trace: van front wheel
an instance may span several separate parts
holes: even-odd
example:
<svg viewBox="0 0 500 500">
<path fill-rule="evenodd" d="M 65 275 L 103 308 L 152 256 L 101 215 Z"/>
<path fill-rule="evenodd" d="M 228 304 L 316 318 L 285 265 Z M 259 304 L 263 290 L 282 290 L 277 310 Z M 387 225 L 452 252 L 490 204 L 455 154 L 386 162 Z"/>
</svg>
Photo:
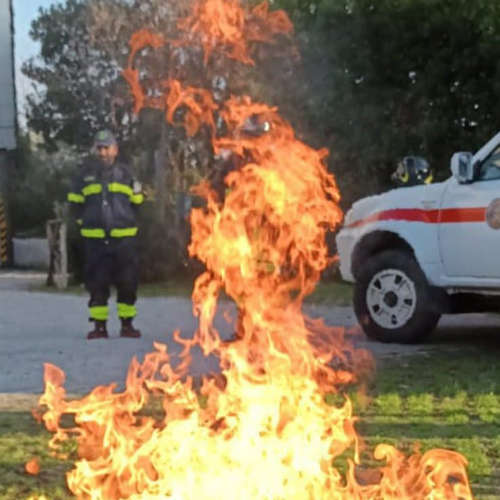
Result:
<svg viewBox="0 0 500 500">
<path fill-rule="evenodd" d="M 387 250 L 375 255 L 363 263 L 363 267 L 359 272 L 354 291 L 354 307 L 357 318 L 361 326 L 368 337 L 382 342 L 405 343 L 413 343 L 421 341 L 427 337 L 435 327 L 440 317 L 440 313 L 436 309 L 431 298 L 431 290 L 423 273 L 414 258 L 406 252 L 394 250 Z"/>
</svg>

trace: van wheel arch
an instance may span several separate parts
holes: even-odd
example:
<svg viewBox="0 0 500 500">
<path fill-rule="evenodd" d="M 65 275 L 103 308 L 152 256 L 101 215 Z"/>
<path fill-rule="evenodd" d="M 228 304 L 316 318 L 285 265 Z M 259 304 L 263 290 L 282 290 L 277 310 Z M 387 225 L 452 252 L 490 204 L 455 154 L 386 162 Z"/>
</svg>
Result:
<svg viewBox="0 0 500 500">
<path fill-rule="evenodd" d="M 402 252 L 408 253 L 410 257 L 416 261 L 414 250 L 406 240 L 396 233 L 389 231 L 383 231 L 379 230 L 366 234 L 356 245 L 351 258 L 351 267 L 354 278 L 357 280 L 365 262 L 366 262 L 372 257 L 386 250 L 398 250 Z"/>
</svg>

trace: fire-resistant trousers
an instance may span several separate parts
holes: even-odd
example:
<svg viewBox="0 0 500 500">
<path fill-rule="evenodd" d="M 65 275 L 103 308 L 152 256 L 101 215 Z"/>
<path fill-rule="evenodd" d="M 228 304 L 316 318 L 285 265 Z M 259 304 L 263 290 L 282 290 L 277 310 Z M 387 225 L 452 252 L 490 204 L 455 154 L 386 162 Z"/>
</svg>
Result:
<svg viewBox="0 0 500 500">
<path fill-rule="evenodd" d="M 120 319 L 134 318 L 136 314 L 135 302 L 137 298 L 138 276 L 139 272 L 137 242 L 135 237 L 125 237 L 123 238 L 95 239 L 85 239 L 84 243 L 85 251 L 85 265 L 84 269 L 85 285 L 90 294 L 89 307 L 89 314 L 90 320 L 97 320 L 104 321 L 108 319 L 108 300 L 110 296 L 110 286 L 115 285 L 117 292 L 117 303 L 118 315 Z"/>
</svg>

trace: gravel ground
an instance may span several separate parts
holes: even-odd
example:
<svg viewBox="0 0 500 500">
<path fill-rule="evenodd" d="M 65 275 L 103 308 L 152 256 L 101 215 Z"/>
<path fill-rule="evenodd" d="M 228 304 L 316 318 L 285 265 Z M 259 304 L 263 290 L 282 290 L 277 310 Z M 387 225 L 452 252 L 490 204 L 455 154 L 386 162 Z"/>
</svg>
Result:
<svg viewBox="0 0 500 500">
<path fill-rule="evenodd" d="M 92 325 L 87 322 L 86 297 L 65 294 L 29 292 L 34 283 L 43 283 L 45 275 L 37 273 L 4 272 L 0 273 L 0 392 L 23 400 L 25 394 L 38 394 L 43 392 L 43 364 L 48 361 L 62 368 L 67 375 L 65 387 L 69 393 L 84 393 L 96 386 L 124 380 L 130 360 L 136 355 L 141 361 L 145 354 L 152 351 L 154 342 L 166 343 L 174 355 L 179 352 L 179 346 L 172 340 L 172 333 L 177 329 L 186 337 L 192 335 L 198 324 L 192 314 L 190 301 L 183 298 L 140 298 L 137 305 L 139 313 L 136 323 L 143 333 L 141 339 L 123 339 L 118 337 L 119 323 L 115 316 L 114 302 L 111 302 L 110 339 L 87 341 L 86 334 Z M 415 346 L 405 346 L 370 342 L 360 335 L 356 344 L 372 351 L 376 359 L 429 352 L 436 348 L 452 350 L 466 348 L 481 340 L 489 348 L 500 350 L 498 339 L 500 316 L 492 314 L 474 314 L 470 315 L 444 317 L 428 343 Z M 348 327 L 352 332 L 358 329 L 352 309 L 348 307 L 333 307 L 309 305 L 305 310 L 310 316 L 322 316 L 327 324 Z M 191 371 L 194 375 L 216 371 L 218 366 L 216 358 L 207 358 L 195 352 Z M 223 318 L 225 313 L 235 313 L 231 305 L 222 305 L 215 323 L 223 337 L 228 337 L 232 331 Z M 0 398 L 0 409 L 7 403 Z"/>
</svg>

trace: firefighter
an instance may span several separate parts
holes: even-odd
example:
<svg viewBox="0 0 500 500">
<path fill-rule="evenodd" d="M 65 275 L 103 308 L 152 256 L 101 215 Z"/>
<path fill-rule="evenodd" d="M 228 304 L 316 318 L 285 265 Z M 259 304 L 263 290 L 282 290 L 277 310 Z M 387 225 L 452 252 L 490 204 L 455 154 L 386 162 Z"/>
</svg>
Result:
<svg viewBox="0 0 500 500">
<path fill-rule="evenodd" d="M 226 176 L 231 172 L 239 169 L 248 162 L 251 158 L 240 157 L 228 149 L 222 149 L 214 159 L 214 167 L 210 173 L 208 179 L 212 188 L 216 194 L 219 202 L 223 203 L 227 191 L 227 187 L 225 183 Z M 241 128 L 236 131 L 236 134 L 247 138 L 252 137 L 259 137 L 269 131 L 271 126 L 269 122 L 262 119 L 257 115 L 253 114 L 245 120 Z"/>
<path fill-rule="evenodd" d="M 428 162 L 423 157 L 415 156 L 406 156 L 398 163 L 397 168 L 391 177 L 391 180 L 401 187 L 404 186 L 412 186 L 431 183 L 433 179 L 433 174 Z"/>
<path fill-rule="evenodd" d="M 229 189 L 225 182 L 225 179 L 229 173 L 240 169 L 252 159 L 246 154 L 242 157 L 227 149 L 222 149 L 214 159 L 214 167 L 209 176 L 208 180 L 212 189 L 215 192 L 218 204 L 223 205 Z M 247 138 L 253 137 L 257 138 L 269 132 L 272 124 L 255 114 L 247 118 L 241 127 L 235 131 L 235 135 Z M 237 314 L 234 336 L 225 342 L 234 342 L 242 339 L 244 335 L 244 319 L 246 311 L 245 304 L 245 296 L 236 298 Z"/>
<path fill-rule="evenodd" d="M 117 159 L 119 149 L 114 135 L 108 130 L 102 130 L 96 134 L 94 142 L 95 155 L 85 162 L 74 180 L 72 190 L 68 195 L 68 200 L 74 209 L 84 245 L 84 279 L 86 288 L 90 294 L 89 307 L 89 321 L 94 322 L 94 329 L 87 334 L 88 339 L 107 338 L 108 300 L 110 296 L 110 286 L 114 285 L 117 290 L 117 307 L 121 325 L 120 335 L 123 337 L 136 338 L 141 336 L 140 331 L 133 326 L 132 322 L 136 314 L 135 302 L 137 297 L 138 277 L 138 257 L 136 236 L 138 229 L 136 219 L 136 212 L 144 198 L 140 183 L 133 178 L 127 166 Z"/>
</svg>

